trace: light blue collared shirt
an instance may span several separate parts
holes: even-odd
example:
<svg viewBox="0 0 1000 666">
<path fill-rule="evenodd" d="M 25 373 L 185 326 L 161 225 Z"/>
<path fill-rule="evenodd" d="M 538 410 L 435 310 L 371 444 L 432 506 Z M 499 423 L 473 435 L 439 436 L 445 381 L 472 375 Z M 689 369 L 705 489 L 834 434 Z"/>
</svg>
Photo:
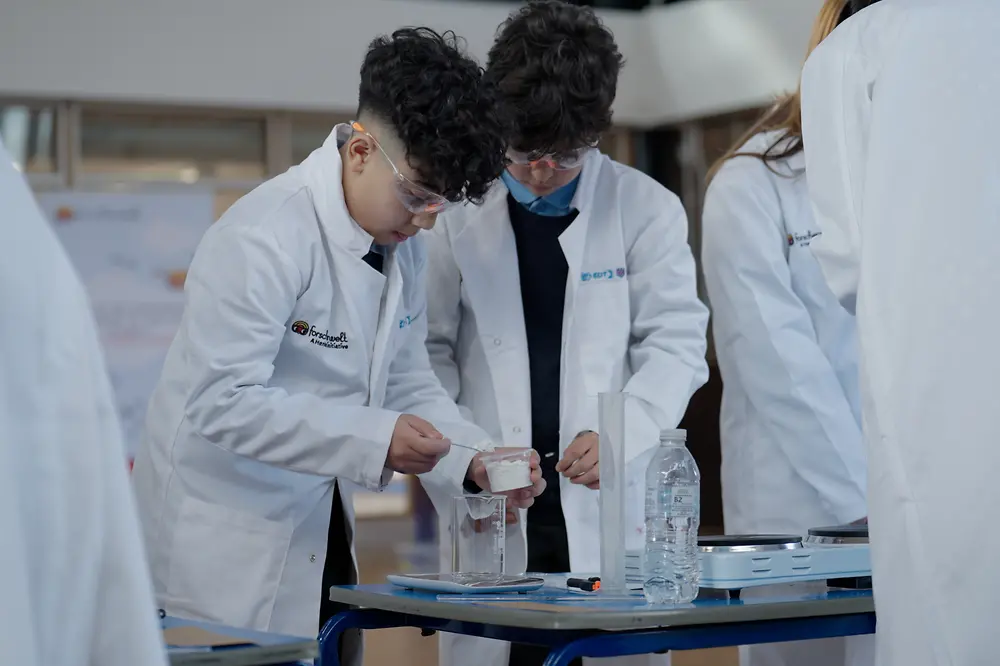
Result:
<svg viewBox="0 0 1000 666">
<path fill-rule="evenodd" d="M 528 210 L 538 215 L 556 217 L 565 216 L 572 212 L 572 201 L 579 182 L 579 176 L 557 190 L 545 196 L 538 196 L 533 193 L 505 170 L 501 177 L 514 199 Z"/>
</svg>

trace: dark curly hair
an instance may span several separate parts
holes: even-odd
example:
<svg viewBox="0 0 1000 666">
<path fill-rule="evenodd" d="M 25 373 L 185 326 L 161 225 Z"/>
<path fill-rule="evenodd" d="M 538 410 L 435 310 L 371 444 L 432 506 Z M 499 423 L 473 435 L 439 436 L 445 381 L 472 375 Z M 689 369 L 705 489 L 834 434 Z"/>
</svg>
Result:
<svg viewBox="0 0 1000 666">
<path fill-rule="evenodd" d="M 419 171 L 421 181 L 451 201 L 469 200 L 478 204 L 505 166 L 505 149 L 501 125 L 495 111 L 496 99 L 491 87 L 484 84 L 482 68 L 459 48 L 459 39 L 451 32 L 440 34 L 428 28 L 405 28 L 375 39 L 370 45 L 361 68 L 358 116 L 373 116 L 391 127 L 402 141 L 408 161 Z"/>
<path fill-rule="evenodd" d="M 529 3 L 509 16 L 499 29 L 496 41 L 489 51 L 486 72 L 486 80 L 497 87 L 500 97 L 500 111 L 506 127 L 506 136 L 512 148 L 524 152 L 539 154 L 559 153 L 595 143 L 610 126 L 619 73 L 624 62 L 612 35 L 590 8 L 572 5 L 558 0 L 537 0 Z"/>
</svg>

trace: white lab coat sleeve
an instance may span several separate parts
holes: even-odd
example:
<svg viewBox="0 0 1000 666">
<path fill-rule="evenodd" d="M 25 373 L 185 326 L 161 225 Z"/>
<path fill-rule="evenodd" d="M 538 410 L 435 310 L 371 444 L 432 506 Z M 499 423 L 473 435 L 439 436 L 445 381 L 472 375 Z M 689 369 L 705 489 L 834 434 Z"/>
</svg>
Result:
<svg viewBox="0 0 1000 666">
<path fill-rule="evenodd" d="M 50 225 L 44 220 L 22 175 L 13 170 L 9 156 L 0 140 L 0 199 L 3 209 L 2 234 L 8 253 L 0 263 L 0 440 L 0 529 L 3 533 L 0 554 L 0 664 L 82 664 L 107 666 L 162 665 L 166 663 L 149 573 L 128 482 L 121 432 L 96 326 L 84 287 Z"/>
<path fill-rule="evenodd" d="M 814 50 L 803 69 L 801 86 L 802 121 L 808 184 L 816 221 L 822 235 L 813 241 L 811 247 L 832 292 L 851 314 L 855 314 L 859 279 L 861 198 L 871 103 L 870 82 L 865 80 L 861 55 L 857 50 L 858 38 L 855 24 L 848 23 L 836 30 Z"/>
<path fill-rule="evenodd" d="M 414 414 L 430 422 L 446 437 L 455 442 L 482 450 L 490 448 L 490 438 L 481 428 L 464 419 L 457 406 L 442 385 L 431 366 L 425 342 L 427 338 L 426 253 L 421 249 L 415 252 L 417 261 L 412 284 L 408 285 L 412 295 L 411 330 L 407 333 L 405 341 L 390 364 L 384 405 L 400 412 Z M 453 446 L 449 453 L 429 472 L 418 476 L 440 513 L 453 496 L 463 493 L 462 486 L 475 451 Z M 410 243 L 420 243 L 422 239 L 415 239 Z"/>
<path fill-rule="evenodd" d="M 631 316 L 631 339 L 629 361 L 633 373 L 623 390 L 644 403 L 657 427 L 662 430 L 676 427 L 684 415 L 691 397 L 708 379 L 708 368 L 706 360 L 708 309 L 698 298 L 695 262 L 687 240 L 687 217 L 678 199 L 663 189 L 656 202 L 644 202 L 644 207 L 651 207 L 656 212 L 640 231 L 627 252 L 628 286 Z M 626 460 L 632 460 L 659 443 L 657 438 L 633 438 L 627 442 Z"/>
<path fill-rule="evenodd" d="M 451 399 L 458 402 L 461 390 L 461 375 L 456 358 L 459 330 L 462 316 L 461 299 L 461 275 L 454 256 L 446 225 L 441 222 L 424 235 L 427 257 L 426 279 L 427 287 L 427 331 L 426 346 L 432 368 Z M 471 410 L 459 404 L 459 409 L 466 420 L 473 421 Z"/>
<path fill-rule="evenodd" d="M 751 157 L 737 157 L 727 163 L 714 179 L 707 192 L 703 216 L 702 261 L 706 286 L 712 308 L 716 352 L 726 381 L 732 378 L 744 386 L 752 406 L 768 426 L 770 439 L 777 443 L 794 468 L 816 491 L 824 507 L 844 524 L 866 516 L 866 459 L 861 430 L 837 376 L 819 346 L 809 313 L 793 290 L 784 247 L 787 243 L 779 200 L 762 163 Z"/>
<path fill-rule="evenodd" d="M 261 462 L 296 471 L 352 481 L 370 490 L 381 490 L 393 474 L 384 466 L 398 413 L 381 408 L 343 405 L 307 392 L 290 394 L 282 388 L 267 385 L 298 295 L 306 287 L 300 269 L 268 230 L 250 226 L 211 227 L 198 250 L 186 279 L 186 306 L 183 325 L 190 342 L 188 359 L 196 388 L 185 413 L 196 433 L 209 443 Z"/>
<path fill-rule="evenodd" d="M 99 431 L 87 437 L 96 449 L 87 454 L 98 457 L 97 467 L 104 472 L 101 479 L 97 522 L 103 526 L 100 542 L 103 550 L 97 569 L 96 601 L 92 616 L 96 625 L 90 663 L 108 666 L 132 666 L 136 664 L 165 665 L 166 660 L 145 551 L 140 534 L 139 521 L 128 477 L 120 430 L 101 356 L 97 356 L 94 366 L 98 378 L 93 385 Z M 94 335 L 94 350 L 99 349 Z"/>
</svg>

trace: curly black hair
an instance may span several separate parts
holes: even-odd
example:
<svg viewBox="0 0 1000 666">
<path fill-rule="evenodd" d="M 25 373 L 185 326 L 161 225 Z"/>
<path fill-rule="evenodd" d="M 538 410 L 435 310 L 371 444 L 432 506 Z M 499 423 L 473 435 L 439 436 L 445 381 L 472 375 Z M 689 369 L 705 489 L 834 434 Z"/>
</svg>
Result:
<svg viewBox="0 0 1000 666">
<path fill-rule="evenodd" d="M 538 154 L 558 153 L 596 143 L 603 132 L 610 127 L 619 73 L 624 63 L 613 36 L 591 9 L 556 0 L 537 0 L 529 3 L 509 16 L 499 29 L 497 38 L 488 55 L 486 80 L 497 87 L 500 98 L 500 112 L 506 128 L 506 136 L 512 148 L 524 152 Z"/>
<path fill-rule="evenodd" d="M 380 36 L 371 43 L 361 68 L 358 116 L 370 115 L 385 123 L 395 131 L 404 146 L 408 160 L 419 172 L 421 181 L 451 201 L 468 200 L 478 204 L 505 167 L 505 148 L 501 124 L 495 111 L 496 97 L 493 89 L 483 81 L 483 69 L 460 49 L 460 41 L 451 31 L 440 34 L 427 27 L 397 29 L 391 36 Z"/>
</svg>

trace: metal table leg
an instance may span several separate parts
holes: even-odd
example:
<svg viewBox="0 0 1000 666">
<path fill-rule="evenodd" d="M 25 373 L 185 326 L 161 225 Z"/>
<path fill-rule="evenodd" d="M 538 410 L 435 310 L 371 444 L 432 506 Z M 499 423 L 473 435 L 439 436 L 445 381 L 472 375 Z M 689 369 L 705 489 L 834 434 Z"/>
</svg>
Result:
<svg viewBox="0 0 1000 666">
<path fill-rule="evenodd" d="M 577 657 L 611 657 L 741 645 L 793 641 L 874 633 L 876 617 L 871 613 L 808 618 L 772 620 L 725 625 L 707 625 L 624 632 L 576 631 L 553 631 L 484 625 L 369 609 L 356 609 L 338 614 L 326 624 L 320 634 L 320 666 L 341 666 L 337 649 L 340 635 L 348 629 L 376 629 L 402 627 L 416 627 L 428 632 L 441 631 L 551 647 L 545 666 L 566 666 Z"/>
<path fill-rule="evenodd" d="M 340 636 L 346 631 L 352 629 L 378 629 L 405 626 L 405 617 L 398 614 L 374 610 L 358 609 L 340 613 L 331 618 L 322 629 L 319 635 L 319 658 L 317 666 L 341 666 L 338 649 Z"/>
</svg>

